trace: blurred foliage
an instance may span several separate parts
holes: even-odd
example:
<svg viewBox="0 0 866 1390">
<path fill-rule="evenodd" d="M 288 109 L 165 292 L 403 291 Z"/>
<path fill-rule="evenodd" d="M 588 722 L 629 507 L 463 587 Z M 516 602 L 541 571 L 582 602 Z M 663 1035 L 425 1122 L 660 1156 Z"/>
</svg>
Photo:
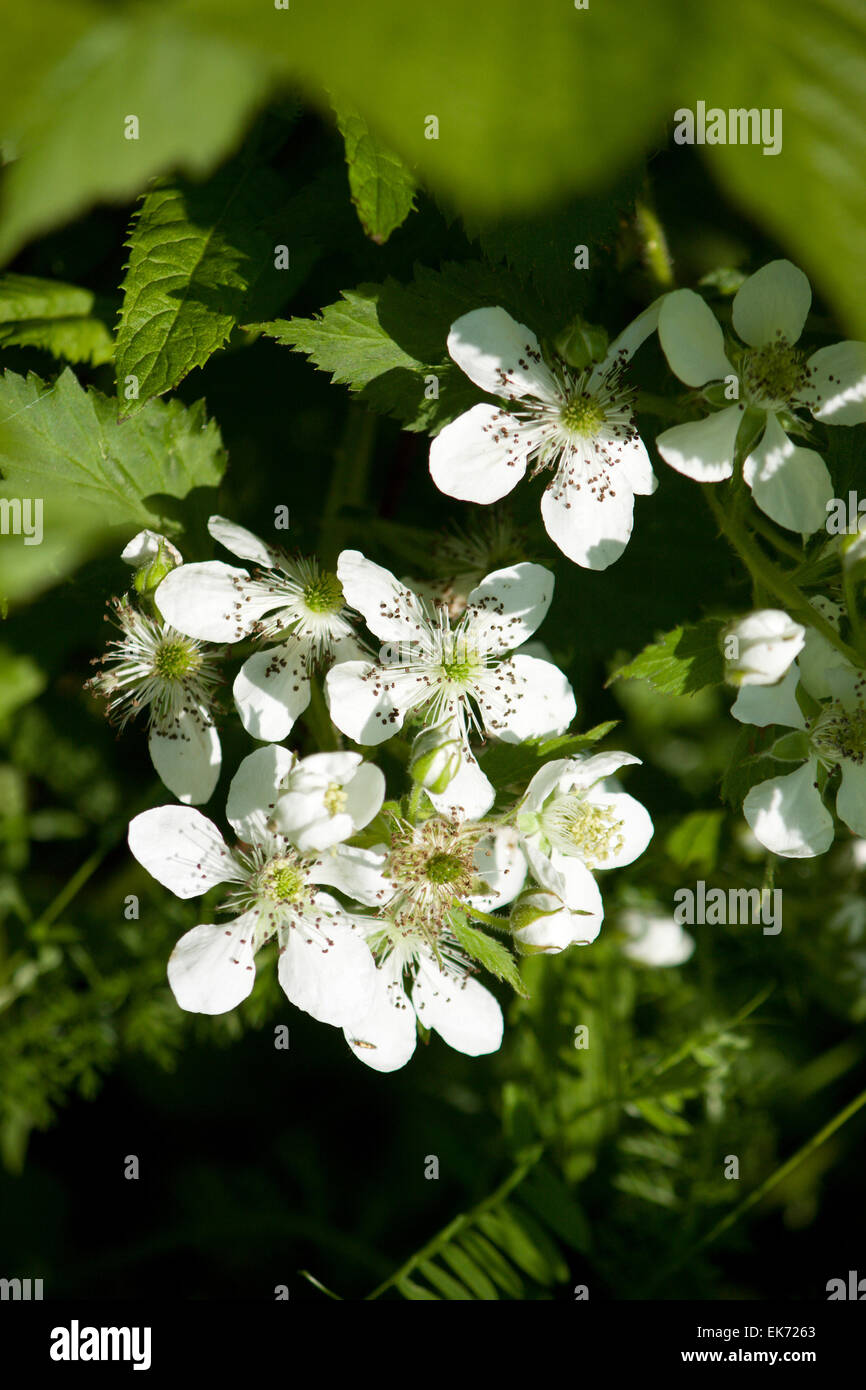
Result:
<svg viewBox="0 0 866 1390">
<path fill-rule="evenodd" d="M 468 307 L 501 302 L 550 340 L 579 312 L 616 332 L 673 277 L 724 302 L 743 273 L 782 253 L 800 260 L 822 290 L 807 331 L 820 342 L 864 325 L 864 8 L 853 0 L 741 0 L 724 7 L 612 3 L 413 7 L 293 0 L 290 9 L 215 0 L 130 4 L 48 0 L 36 9 L 4 3 L 0 85 L 0 250 L 11 268 L 0 279 L 0 460 L 6 493 L 45 497 L 43 545 L 0 536 L 0 586 L 7 606 L 0 655 L 0 1139 L 4 1273 L 44 1277 L 51 1293 L 270 1298 L 281 1283 L 296 1297 L 345 1296 L 572 1298 L 583 1284 L 593 1297 L 808 1297 L 863 1258 L 860 1113 L 707 1245 L 703 1238 L 862 1090 L 866 1073 L 866 929 L 862 845 L 847 836 L 820 860 L 768 863 L 735 809 L 761 761 L 761 734 L 733 724 L 717 664 L 719 616 L 746 608 L 752 596 L 696 485 L 659 464 L 657 495 L 637 500 L 635 535 L 622 560 L 602 574 L 575 569 L 553 550 L 538 520 L 538 481 L 508 499 L 527 554 L 554 569 L 558 584 L 544 639 L 576 688 L 579 728 L 640 756 L 627 787 L 652 809 L 657 832 L 649 855 L 605 881 L 606 924 L 596 944 L 525 964 L 530 997 L 513 1002 L 502 1053 L 471 1061 L 432 1041 L 403 1073 L 382 1077 L 362 1069 L 334 1032 L 289 1009 L 265 958 L 251 999 L 225 1019 L 182 1015 L 167 988 L 164 964 L 174 941 L 209 910 L 164 894 L 128 856 L 123 838 L 130 815 L 165 798 L 135 725 L 118 740 L 82 686 L 105 640 L 104 601 L 130 581 L 118 551 L 141 524 L 170 530 L 188 560 L 213 554 L 204 521 L 216 508 L 267 536 L 278 504 L 290 506 L 293 544 L 330 553 L 349 542 L 407 574 L 430 568 L 434 541 L 457 521 L 472 536 L 479 516 L 431 487 L 424 436 L 478 398 L 444 351 L 449 322 Z M 774 885 L 784 892 L 784 928 L 694 926 L 696 952 L 684 967 L 650 969 L 625 956 L 624 913 L 670 913 L 674 890 L 702 878 L 723 888 Z M 702 96 L 715 105 L 784 108 L 784 153 L 666 145 L 674 108 Z M 858 474 L 862 431 L 821 431 L 820 446 L 841 496 Z M 668 379 L 657 343 L 642 348 L 639 424 L 651 439 Z M 496 746 L 484 763 L 503 786 L 564 749 Z M 247 741 L 227 720 L 217 809 Z M 315 749 L 313 725 L 300 721 L 293 747 Z M 576 243 L 591 246 L 590 272 L 573 269 Z M 140 1181 L 122 1179 L 128 1153 L 141 1158 Z M 290 1050 L 275 1050 L 273 1029 L 290 1025 Z M 824 563 L 817 543 L 806 555 L 817 583 Z M 427 1155 L 439 1157 L 439 1181 L 423 1178 Z"/>
</svg>

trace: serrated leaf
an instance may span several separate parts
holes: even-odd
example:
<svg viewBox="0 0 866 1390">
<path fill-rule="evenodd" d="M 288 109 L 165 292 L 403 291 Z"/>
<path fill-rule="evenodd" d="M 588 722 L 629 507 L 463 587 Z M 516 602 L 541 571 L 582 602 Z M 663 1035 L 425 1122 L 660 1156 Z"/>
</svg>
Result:
<svg viewBox="0 0 866 1390">
<path fill-rule="evenodd" d="M 519 784 L 525 784 L 544 763 L 552 759 L 569 758 L 587 752 L 616 727 L 619 721 L 613 720 L 600 724 L 582 734 L 574 735 L 565 735 L 543 740 L 527 740 L 517 745 L 492 743 L 480 760 L 486 775 L 500 789 Z"/>
<path fill-rule="evenodd" d="M 225 458 L 218 427 L 206 418 L 203 401 L 187 408 L 178 401 L 151 403 L 132 420 L 117 422 L 115 402 L 93 389 L 84 389 L 68 367 L 51 387 L 32 373 L 26 379 L 8 370 L 0 380 L 0 464 L 5 484 L 14 486 L 21 495 L 44 498 L 47 513 L 53 500 L 60 506 L 64 497 L 89 508 L 103 526 L 159 525 L 174 531 L 178 527 L 145 500 L 160 494 L 182 499 L 194 488 L 216 486 L 224 472 Z"/>
<path fill-rule="evenodd" d="M 662 693 L 675 695 L 692 694 L 708 686 L 723 684 L 724 662 L 718 639 L 725 625 L 723 619 L 707 618 L 693 625 L 677 627 L 649 645 L 630 662 L 616 671 L 607 683 L 626 678 L 646 680 Z"/>
<path fill-rule="evenodd" d="M 274 268 L 274 240 L 269 218 L 284 196 L 281 180 L 238 159 L 202 186 L 175 182 L 149 192 L 133 220 L 127 243 L 131 252 L 122 288 L 123 302 L 117 332 L 116 368 L 119 398 L 124 415 L 134 415 L 148 400 L 172 389 L 194 368 L 203 366 L 210 356 L 225 344 L 233 328 L 245 316 L 254 285 Z M 132 375 L 138 383 L 138 399 L 127 400 L 125 382 Z"/>
<path fill-rule="evenodd" d="M 338 126 L 344 139 L 350 189 L 353 202 L 366 235 L 379 245 L 384 244 L 395 229 L 401 225 L 414 208 L 415 180 L 400 158 L 380 142 L 372 133 L 363 117 L 356 111 L 339 103 L 335 108 Z"/>
<path fill-rule="evenodd" d="M 732 751 L 730 762 L 721 782 L 721 797 L 732 808 L 739 810 L 750 789 L 757 784 L 790 770 L 771 756 L 769 751 L 776 736 L 774 726 L 763 728 L 747 725 L 740 729 Z"/>
<path fill-rule="evenodd" d="M 114 353 L 114 343 L 108 324 L 95 312 L 96 296 L 91 291 L 61 282 L 9 273 L 0 277 L 0 346 L 36 347 L 72 362 L 84 362 L 97 366 L 111 360 Z"/>
<path fill-rule="evenodd" d="M 497 978 L 510 984 L 519 995 L 527 997 L 527 992 L 513 956 L 506 946 L 485 932 L 470 926 L 463 912 L 453 911 L 449 917 L 452 932 L 460 945 L 467 954 Z"/>
</svg>

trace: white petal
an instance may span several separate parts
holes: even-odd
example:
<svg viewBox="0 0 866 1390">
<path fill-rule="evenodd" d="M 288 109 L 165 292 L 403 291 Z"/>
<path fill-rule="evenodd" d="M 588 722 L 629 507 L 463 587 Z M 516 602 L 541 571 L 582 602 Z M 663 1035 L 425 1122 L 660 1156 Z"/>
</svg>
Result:
<svg viewBox="0 0 866 1390">
<path fill-rule="evenodd" d="M 482 642 L 487 651 L 493 653 L 512 650 L 532 636 L 547 614 L 553 596 L 554 578 L 551 572 L 538 564 L 523 562 L 491 572 L 467 597 L 467 620 L 472 624 L 472 637 Z"/>
<path fill-rule="evenodd" d="M 460 767 L 444 792 L 434 793 L 428 790 L 427 794 L 439 814 L 463 820 L 479 819 L 490 809 L 495 799 L 495 789 L 472 755 L 466 752 L 461 760 Z"/>
<path fill-rule="evenodd" d="M 321 1022 L 337 1026 L 343 1026 L 366 1014 L 372 1005 L 378 984 L 375 962 L 361 930 L 344 915 L 322 916 L 318 917 L 316 929 L 310 929 L 302 922 L 284 934 L 284 947 L 279 955 L 278 975 L 281 986 L 292 1003 Z"/>
<path fill-rule="evenodd" d="M 595 867 L 600 870 L 607 870 L 630 864 L 646 850 L 654 831 L 653 821 L 646 807 L 635 798 L 617 788 L 616 779 L 608 779 L 602 785 L 602 792 L 594 791 L 587 799 L 594 805 L 609 808 L 618 823 L 617 836 L 623 840 L 619 848 L 596 862 Z"/>
<path fill-rule="evenodd" d="M 576 706 L 572 688 L 562 671 L 551 663 L 523 655 L 516 655 L 501 662 L 488 676 L 478 694 L 478 704 L 483 716 L 486 730 L 505 742 L 514 743 L 530 738 L 543 738 L 562 733 L 575 717 Z"/>
<path fill-rule="evenodd" d="M 375 764 L 365 761 L 344 785 L 346 797 L 345 811 L 351 818 L 355 831 L 364 828 L 378 813 L 384 801 L 386 786 L 384 774 Z"/>
<path fill-rule="evenodd" d="M 155 602 L 164 619 L 182 633 L 204 640 L 223 642 L 236 642 L 249 633 L 263 613 L 276 606 L 272 597 L 263 598 L 257 593 L 245 570 L 214 561 L 183 565 L 169 573 L 155 592 Z"/>
<path fill-rule="evenodd" d="M 583 862 L 574 856 L 566 856 L 555 852 L 551 857 L 550 863 L 560 876 L 565 891 L 558 894 L 573 916 L 570 942 L 576 944 L 584 944 L 596 939 L 601 926 L 604 914 L 601 894 L 593 874 Z M 548 873 L 543 887 L 547 887 L 555 881 Z M 539 863 L 537 855 L 533 862 L 533 872 L 537 871 Z"/>
<path fill-rule="evenodd" d="M 604 360 L 601 365 L 604 371 L 617 360 L 628 361 L 645 341 L 658 327 L 660 312 L 665 296 L 660 296 L 645 309 L 611 342 Z"/>
<path fill-rule="evenodd" d="M 513 900 L 523 887 L 527 872 L 527 862 L 522 850 L 520 837 L 513 827 L 499 827 L 480 841 L 475 850 L 474 859 L 476 869 L 489 891 L 483 894 L 476 894 L 471 897 L 470 902 L 483 911 L 491 912 Z"/>
<path fill-rule="evenodd" d="M 615 467 L 618 474 L 621 470 L 631 491 L 638 495 L 652 495 L 657 489 L 658 481 L 652 467 L 648 452 L 642 440 L 638 435 L 622 442 Z"/>
<path fill-rule="evenodd" d="M 824 699 L 832 694 L 826 673 L 836 667 L 849 665 L 845 657 L 819 632 L 811 626 L 806 631 L 804 647 L 799 659 L 801 678 L 805 689 L 817 699 Z M 822 595 L 814 595 L 808 600 L 834 628 L 839 632 L 844 609 Z"/>
<path fill-rule="evenodd" d="M 157 558 L 161 548 L 178 566 L 183 563 L 182 556 L 179 550 L 161 534 L 149 529 L 145 529 L 136 534 L 123 550 L 120 558 L 129 565 L 138 568 Z"/>
<path fill-rule="evenodd" d="M 452 324 L 447 341 L 449 355 L 469 378 L 485 392 L 510 399 L 527 396 L 545 399 L 555 394 L 555 383 L 543 360 L 538 340 L 530 330 L 516 321 L 501 307 L 491 307 L 475 310 L 463 315 Z"/>
<path fill-rule="evenodd" d="M 641 765 L 641 759 L 631 754 L 618 750 L 613 750 L 592 754 L 583 754 L 563 761 L 560 777 L 562 791 L 574 789 L 587 790 L 607 778 L 624 766 Z"/>
<path fill-rule="evenodd" d="M 624 943 L 623 952 L 628 958 L 652 967 L 668 967 L 681 965 L 692 956 L 696 942 L 671 916 L 651 915 L 635 909 L 622 914 L 620 923 L 631 939 Z"/>
<path fill-rule="evenodd" d="M 841 764 L 841 781 L 837 795 L 836 804 L 836 812 L 857 836 L 866 836 L 866 765 L 843 760 Z"/>
<path fill-rule="evenodd" d="M 380 906 L 388 902 L 394 893 L 393 883 L 382 873 L 385 857 L 380 849 L 365 849 L 354 846 L 339 845 L 333 849 L 321 854 L 309 871 L 312 882 L 332 886 L 367 906 Z"/>
<path fill-rule="evenodd" d="M 219 737 L 206 707 L 200 706 L 195 709 L 184 708 L 173 724 L 164 728 L 154 725 L 149 732 L 149 751 L 153 765 L 164 784 L 185 804 L 202 804 L 210 798 L 219 778 L 221 767 L 221 749 Z"/>
<path fill-rule="evenodd" d="M 516 434 L 520 423 L 502 410 L 489 404 L 479 404 L 447 424 L 431 442 L 429 456 L 429 470 L 436 487 L 447 496 L 487 505 L 507 495 L 525 474 L 529 452 L 533 445 L 533 438 Z"/>
<path fill-rule="evenodd" d="M 360 551 L 344 550 L 338 558 L 337 573 L 348 605 L 362 614 L 371 632 L 385 642 L 416 641 L 429 622 L 415 592 L 399 582 L 391 572 L 369 560 Z"/>
<path fill-rule="evenodd" d="M 733 325 L 740 338 L 752 347 L 760 347 L 774 342 L 781 337 L 789 343 L 795 343 L 801 335 L 811 304 L 811 290 L 809 282 L 803 272 L 787 260 L 781 259 L 769 263 L 747 278 L 735 296 L 732 308 Z"/>
<path fill-rule="evenodd" d="M 449 1046 L 467 1055 L 474 1056 L 491 1053 L 499 1048 L 503 1034 L 503 1019 L 500 1007 L 494 996 L 473 978 L 460 979 L 441 971 L 431 956 L 419 956 L 418 971 L 412 990 L 412 1002 L 419 1020 L 426 1028 L 435 1030 Z"/>
<path fill-rule="evenodd" d="M 804 394 L 816 402 L 813 412 L 816 418 L 832 425 L 852 425 L 866 422 L 866 343 L 855 341 L 845 341 L 820 349 L 809 358 L 808 365 L 810 376 L 808 391 Z"/>
<path fill-rule="evenodd" d="M 237 878 L 237 866 L 220 832 L 211 820 L 190 807 L 171 805 L 151 809 L 135 817 L 129 824 L 128 842 L 133 855 L 156 880 L 183 899 L 199 896 L 218 884 Z"/>
<path fill-rule="evenodd" d="M 395 704 L 394 697 L 398 692 L 397 686 L 386 670 L 374 663 L 354 661 L 340 663 L 329 670 L 325 679 L 325 690 L 328 707 L 333 721 L 339 729 L 356 743 L 370 745 L 382 743 L 400 730 L 405 712 Z"/>
<path fill-rule="evenodd" d="M 268 823 L 279 797 L 281 785 L 292 769 L 295 756 L 288 750 L 276 744 L 255 750 L 242 760 L 230 784 L 226 807 L 226 817 L 241 840 L 251 844 L 264 843 L 269 837 Z"/>
<path fill-rule="evenodd" d="M 732 473 L 736 439 L 744 408 L 740 405 L 732 405 L 701 420 L 680 424 L 662 432 L 656 439 L 656 448 L 663 459 L 678 472 L 699 482 L 712 483 L 729 478 Z"/>
<path fill-rule="evenodd" d="M 632 533 L 634 495 L 625 474 L 618 476 L 615 463 L 612 468 L 615 485 L 598 489 L 590 485 L 591 468 L 566 464 L 544 491 L 541 502 L 541 510 L 546 532 L 568 558 L 585 568 L 602 571 L 618 559 L 626 547 Z"/>
<path fill-rule="evenodd" d="M 391 1072 L 404 1066 L 414 1053 L 417 1039 L 416 1014 L 403 987 L 401 966 L 393 953 L 378 969 L 379 981 L 372 1006 L 366 1014 L 344 1028 L 344 1036 L 355 1055 L 368 1066 L 380 1072 Z"/>
<path fill-rule="evenodd" d="M 671 370 L 687 385 L 697 387 L 735 373 L 724 351 L 724 336 L 721 326 L 707 303 L 695 291 L 680 289 L 666 295 L 661 305 L 658 325 L 660 342 Z"/>
<path fill-rule="evenodd" d="M 728 627 L 725 632 L 726 678 L 735 685 L 770 685 L 778 682 L 803 650 L 807 630 L 802 625 L 793 621 L 784 610 L 761 609 L 752 612 Z M 736 638 L 735 655 L 727 657 L 727 647 L 731 638 Z"/>
<path fill-rule="evenodd" d="M 245 528 L 224 517 L 214 515 L 209 518 L 208 527 L 209 534 L 237 557 L 250 561 L 265 569 L 273 568 L 279 557 L 278 552 Z"/>
<path fill-rule="evenodd" d="M 756 505 L 780 526 L 802 533 L 811 533 L 824 527 L 827 519 L 827 503 L 833 496 L 833 487 L 827 467 L 816 451 L 795 445 L 784 433 L 775 415 L 769 414 L 763 438 L 744 462 L 743 477 L 752 490 Z"/>
<path fill-rule="evenodd" d="M 521 810 L 528 812 L 537 812 L 551 793 L 559 788 L 564 777 L 578 760 L 556 759 L 544 764 L 533 776 L 528 784 Z"/>
<path fill-rule="evenodd" d="M 783 679 L 778 684 L 770 686 L 749 685 L 741 687 L 731 710 L 732 716 L 741 722 L 763 727 L 774 724 L 802 730 L 806 728 L 805 719 L 796 700 L 796 690 L 799 678 L 799 671 L 796 663 L 788 671 Z"/>
<path fill-rule="evenodd" d="M 245 730 L 255 739 L 279 743 L 289 735 L 297 718 L 309 706 L 310 686 L 303 644 L 295 638 L 285 643 L 270 647 L 255 653 L 246 660 L 235 678 L 233 689 L 235 704 Z"/>
<path fill-rule="evenodd" d="M 815 783 L 817 776 L 817 763 L 811 758 L 798 771 L 760 783 L 749 791 L 743 806 L 745 818 L 759 842 L 771 851 L 784 857 L 799 858 L 815 857 L 825 852 L 832 843 L 834 834 L 832 817 L 824 805 Z"/>
<path fill-rule="evenodd" d="M 308 794 L 289 792 L 279 797 L 273 816 L 275 828 L 289 838 L 301 852 L 319 852 L 333 847 L 349 838 L 355 831 L 350 815 L 339 813 L 333 816 L 327 812 L 320 797 L 316 798 Z"/>
<path fill-rule="evenodd" d="M 210 1015 L 221 1014 L 233 1008 L 250 994 L 255 983 L 254 940 L 255 913 L 248 913 L 228 925 L 200 924 L 179 939 L 168 961 L 167 973 L 170 986 L 179 1006 L 184 1010 Z"/>
</svg>

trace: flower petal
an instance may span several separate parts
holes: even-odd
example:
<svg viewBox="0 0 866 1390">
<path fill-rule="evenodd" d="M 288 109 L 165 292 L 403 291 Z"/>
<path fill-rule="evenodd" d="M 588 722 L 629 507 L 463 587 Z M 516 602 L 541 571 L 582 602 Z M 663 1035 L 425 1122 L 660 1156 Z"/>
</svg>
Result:
<svg viewBox="0 0 866 1390">
<path fill-rule="evenodd" d="M 781 681 L 775 685 L 769 686 L 750 685 L 741 687 L 730 712 L 738 721 L 763 727 L 773 724 L 804 730 L 806 723 L 795 694 L 800 675 L 797 664 L 793 664 Z"/>
<path fill-rule="evenodd" d="M 546 616 L 553 596 L 554 578 L 550 571 L 538 564 L 523 562 L 491 572 L 469 593 L 467 601 L 467 619 L 472 629 L 472 638 L 478 640 L 491 653 L 510 651 L 531 637 Z"/>
<path fill-rule="evenodd" d="M 151 809 L 133 818 L 128 827 L 128 842 L 133 855 L 156 880 L 182 899 L 199 896 L 218 884 L 232 881 L 238 877 L 237 866 L 218 828 L 200 812 L 186 806 L 168 805 Z"/>
<path fill-rule="evenodd" d="M 403 987 L 401 964 L 392 953 L 378 969 L 379 981 L 371 1007 L 366 1014 L 344 1028 L 344 1035 L 351 1049 L 360 1060 L 373 1069 L 382 1072 L 391 1072 L 405 1065 L 414 1053 L 417 1039 L 416 1014 Z"/>
<path fill-rule="evenodd" d="M 547 534 L 568 558 L 585 568 L 602 571 L 618 559 L 626 547 L 632 533 L 634 494 L 624 473 L 615 486 L 595 487 L 590 484 L 591 468 L 574 465 L 561 470 L 544 491 L 541 502 L 542 516 Z"/>
<path fill-rule="evenodd" d="M 543 359 L 537 338 L 528 328 L 516 321 L 502 307 L 486 307 L 464 314 L 452 324 L 447 340 L 448 353 L 465 374 L 481 389 L 491 394 L 510 399 L 528 396 L 546 399 L 555 396 L 555 382 Z"/>
<path fill-rule="evenodd" d="M 665 296 L 660 296 L 636 317 L 610 344 L 606 355 L 601 365 L 602 373 L 617 361 L 628 361 L 646 340 L 658 327 L 660 312 Z"/>
<path fill-rule="evenodd" d="M 558 874 L 564 891 L 558 893 L 564 904 L 574 916 L 571 924 L 570 944 L 585 944 L 595 939 L 599 933 L 604 915 L 601 893 L 593 873 L 580 859 L 554 852 L 549 862 Z M 554 878 L 548 874 L 546 883 L 542 885 L 550 891 Z M 533 863 L 533 872 L 537 874 L 539 857 L 536 853 Z"/>
<path fill-rule="evenodd" d="M 855 834 L 861 837 L 866 836 L 866 765 L 846 759 L 841 762 L 841 780 L 836 801 L 836 812 Z"/>
<path fill-rule="evenodd" d="M 458 978 L 442 971 L 430 956 L 419 956 L 417 975 L 412 990 L 412 1002 L 419 1020 L 426 1028 L 435 1030 L 449 1046 L 467 1055 L 474 1056 L 491 1053 L 499 1048 L 503 1034 L 503 1019 L 501 1009 L 495 997 L 472 977 Z"/>
<path fill-rule="evenodd" d="M 634 797 L 620 790 L 614 777 L 603 782 L 601 790 L 594 791 L 587 799 L 593 805 L 609 809 L 617 822 L 617 834 L 621 841 L 619 847 L 596 860 L 594 867 L 605 871 L 632 863 L 645 851 L 654 833 L 653 821 L 646 807 Z"/>
<path fill-rule="evenodd" d="M 484 893 L 471 895 L 470 902 L 483 911 L 491 912 L 512 901 L 522 889 L 527 875 L 527 862 L 521 847 L 520 835 L 511 827 L 503 826 L 497 828 L 478 843 L 474 856 L 475 866 L 488 891 Z"/>
<path fill-rule="evenodd" d="M 852 425 L 866 422 L 866 343 L 858 341 L 845 341 L 820 349 L 811 356 L 807 364 L 810 375 L 808 390 L 804 395 L 808 395 L 812 412 L 816 418 L 830 425 Z"/>
<path fill-rule="evenodd" d="M 335 914 L 318 916 L 314 926 L 301 922 L 281 936 L 282 947 L 278 967 L 279 981 L 290 1002 L 321 1022 L 341 1027 L 366 1014 L 373 1003 L 378 983 L 374 959 L 361 929 L 345 915 Z"/>
<path fill-rule="evenodd" d="M 354 846 L 338 845 L 331 851 L 322 853 L 309 871 L 311 882 L 332 886 L 367 906 L 380 906 L 389 901 L 394 894 L 394 886 L 383 872 L 385 857 L 380 849 L 365 849 Z"/>
<path fill-rule="evenodd" d="M 164 727 L 155 724 L 151 727 L 148 740 L 150 756 L 154 767 L 164 784 L 183 804 L 202 804 L 210 798 L 219 778 L 222 758 L 219 736 L 207 709 L 203 706 L 183 708 L 174 722 Z"/>
<path fill-rule="evenodd" d="M 415 641 L 428 624 L 427 616 L 416 594 L 408 587 L 400 583 L 390 571 L 367 559 L 361 552 L 354 550 L 343 550 L 338 559 L 337 572 L 347 604 L 362 614 L 370 630 L 384 642 Z"/>
<path fill-rule="evenodd" d="M 208 522 L 208 530 L 211 536 L 237 557 L 250 561 L 265 569 L 271 569 L 279 562 L 280 556 L 278 551 L 264 542 L 247 529 L 222 516 L 212 515 Z"/>
<path fill-rule="evenodd" d="M 259 595 L 245 570 L 215 561 L 183 565 L 169 573 L 155 591 L 154 598 L 162 617 L 180 632 L 204 640 L 223 642 L 236 642 L 252 631 L 261 615 L 276 606 L 273 597 Z"/>
<path fill-rule="evenodd" d="M 743 413 L 743 406 L 738 403 L 702 419 L 674 426 L 662 432 L 656 439 L 656 448 L 663 459 L 678 472 L 699 482 L 712 483 L 729 478 L 732 474 L 736 439 Z"/>
<path fill-rule="evenodd" d="M 519 422 L 502 410 L 489 404 L 479 404 L 462 414 L 443 428 L 431 442 L 429 456 L 429 470 L 436 487 L 447 496 L 488 505 L 507 495 L 524 476 L 534 437 L 521 430 Z"/>
<path fill-rule="evenodd" d="M 462 820 L 478 819 L 487 813 L 495 799 L 495 789 L 471 753 L 464 751 L 459 768 L 444 792 L 435 793 L 428 790 L 427 794 L 439 814 Z"/>
<path fill-rule="evenodd" d="M 797 771 L 762 782 L 750 790 L 745 799 L 743 809 L 746 820 L 759 842 L 771 851 L 784 857 L 799 858 L 815 857 L 825 852 L 833 842 L 834 830 L 832 817 L 824 805 L 816 785 L 817 763 L 812 758 Z"/>
<path fill-rule="evenodd" d="M 353 775 L 342 785 L 346 798 L 345 811 L 351 818 L 355 831 L 362 829 L 379 813 L 384 801 L 386 788 L 384 773 L 374 764 L 364 760 Z"/>
<path fill-rule="evenodd" d="M 181 565 L 183 561 L 180 551 L 164 536 L 149 529 L 144 529 L 135 535 L 122 551 L 120 558 L 130 566 L 140 567 L 157 558 L 161 549 L 164 554 L 171 558 L 175 565 Z"/>
<path fill-rule="evenodd" d="M 340 730 L 356 743 L 367 745 L 375 745 L 383 742 L 399 731 L 402 725 L 405 711 L 398 707 L 394 699 L 398 684 L 389 678 L 387 670 L 374 663 L 358 661 L 340 663 L 329 670 L 325 679 L 325 693 L 332 720 Z"/>
<path fill-rule="evenodd" d="M 668 967 L 681 965 L 692 956 L 697 942 L 672 917 L 635 910 L 628 910 L 621 915 L 620 924 L 630 938 L 623 945 L 623 952 L 626 957 L 651 967 Z"/>
<path fill-rule="evenodd" d="M 303 643 L 296 639 L 254 653 L 246 660 L 235 678 L 233 689 L 234 701 L 245 730 L 255 739 L 279 743 L 289 735 L 297 718 L 310 704 L 310 685 Z"/>
<path fill-rule="evenodd" d="M 167 970 L 169 984 L 180 1007 L 187 1011 L 211 1015 L 227 1012 L 248 997 L 255 983 L 254 942 L 255 914 L 249 913 L 237 919 L 229 926 L 209 924 L 198 925 L 179 939 L 169 959 Z"/>
<path fill-rule="evenodd" d="M 810 534 L 826 526 L 827 506 L 834 493 L 832 481 L 822 458 L 813 450 L 795 445 L 784 432 L 775 415 L 769 414 L 762 439 L 744 462 L 743 475 L 752 492 L 757 506 L 777 524 L 794 531 Z"/>
<path fill-rule="evenodd" d="M 791 344 L 795 343 L 801 335 L 811 304 L 812 293 L 808 279 L 802 271 L 786 259 L 778 259 L 767 264 L 746 279 L 734 298 L 732 309 L 733 326 L 742 340 L 752 347 L 760 347 L 775 342 L 781 337 Z"/>
<path fill-rule="evenodd" d="M 293 753 L 279 745 L 270 745 L 254 751 L 242 760 L 230 784 L 226 807 L 226 817 L 241 840 L 251 844 L 266 843 L 269 837 L 268 823 L 279 797 L 282 783 L 289 774 L 295 761 Z"/>
<path fill-rule="evenodd" d="M 515 655 L 503 661 L 488 675 L 478 693 L 477 700 L 488 732 L 508 743 L 517 743 L 529 738 L 549 737 L 563 732 L 575 717 L 576 707 L 573 691 L 563 672 L 551 663 L 525 655 Z"/>
<path fill-rule="evenodd" d="M 660 308 L 658 328 L 661 345 L 671 369 L 680 380 L 693 387 L 702 386 L 708 382 L 736 374 L 724 351 L 724 336 L 721 326 L 706 301 L 692 290 L 680 289 L 665 295 Z"/>
</svg>

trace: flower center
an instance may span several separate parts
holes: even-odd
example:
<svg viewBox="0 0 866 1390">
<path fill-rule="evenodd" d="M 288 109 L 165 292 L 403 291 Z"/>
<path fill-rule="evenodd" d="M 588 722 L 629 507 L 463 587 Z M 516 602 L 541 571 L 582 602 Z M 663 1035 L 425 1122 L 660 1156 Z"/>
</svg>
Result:
<svg viewBox="0 0 866 1390">
<path fill-rule="evenodd" d="M 287 903 L 297 901 L 302 894 L 305 884 L 304 873 L 288 858 L 277 858 L 266 864 L 260 872 L 257 884 L 258 895 L 276 903 Z"/>
<path fill-rule="evenodd" d="M 452 884 L 461 879 L 465 871 L 465 866 L 463 861 L 459 856 L 446 853 L 436 853 L 428 860 L 424 871 L 431 882 L 438 885 Z"/>
<path fill-rule="evenodd" d="M 621 850 L 624 844 L 622 825 L 611 806 L 599 806 L 573 794 L 555 796 L 541 814 L 540 819 L 542 830 L 553 847 L 566 854 L 577 856 L 589 867 L 595 864 L 602 864 Z"/>
<path fill-rule="evenodd" d="M 769 407 L 786 405 L 805 386 L 807 378 L 803 356 L 784 337 L 775 342 L 750 351 L 745 355 L 742 372 L 747 395 L 753 404 Z"/>
<path fill-rule="evenodd" d="M 563 427 L 569 434 L 581 437 L 589 437 L 596 434 L 605 420 L 605 413 L 600 404 L 586 393 L 571 397 L 560 410 L 560 421 Z"/>
<path fill-rule="evenodd" d="M 845 709 L 837 700 L 826 708 L 809 729 L 810 741 L 816 755 L 824 761 L 835 764 L 845 760 L 862 764 L 866 755 L 866 706 L 859 704 L 852 710 Z"/>
<path fill-rule="evenodd" d="M 303 589 L 303 599 L 307 609 L 316 614 L 326 614 L 339 612 L 343 605 L 344 595 L 339 579 L 335 574 L 325 571 L 309 582 Z"/>
<path fill-rule="evenodd" d="M 347 793 L 340 784 L 332 783 L 328 787 L 323 796 L 323 804 L 329 816 L 336 816 L 345 810 L 348 799 Z"/>
<path fill-rule="evenodd" d="M 481 653 L 475 645 L 468 642 L 463 634 L 459 633 L 446 633 L 440 654 L 440 673 L 443 680 L 464 688 L 477 676 L 484 666 L 484 661 Z"/>
<path fill-rule="evenodd" d="M 197 670 L 201 663 L 201 654 L 196 648 L 182 640 L 172 638 L 160 642 L 153 653 L 153 673 L 164 680 L 182 680 Z"/>
</svg>

